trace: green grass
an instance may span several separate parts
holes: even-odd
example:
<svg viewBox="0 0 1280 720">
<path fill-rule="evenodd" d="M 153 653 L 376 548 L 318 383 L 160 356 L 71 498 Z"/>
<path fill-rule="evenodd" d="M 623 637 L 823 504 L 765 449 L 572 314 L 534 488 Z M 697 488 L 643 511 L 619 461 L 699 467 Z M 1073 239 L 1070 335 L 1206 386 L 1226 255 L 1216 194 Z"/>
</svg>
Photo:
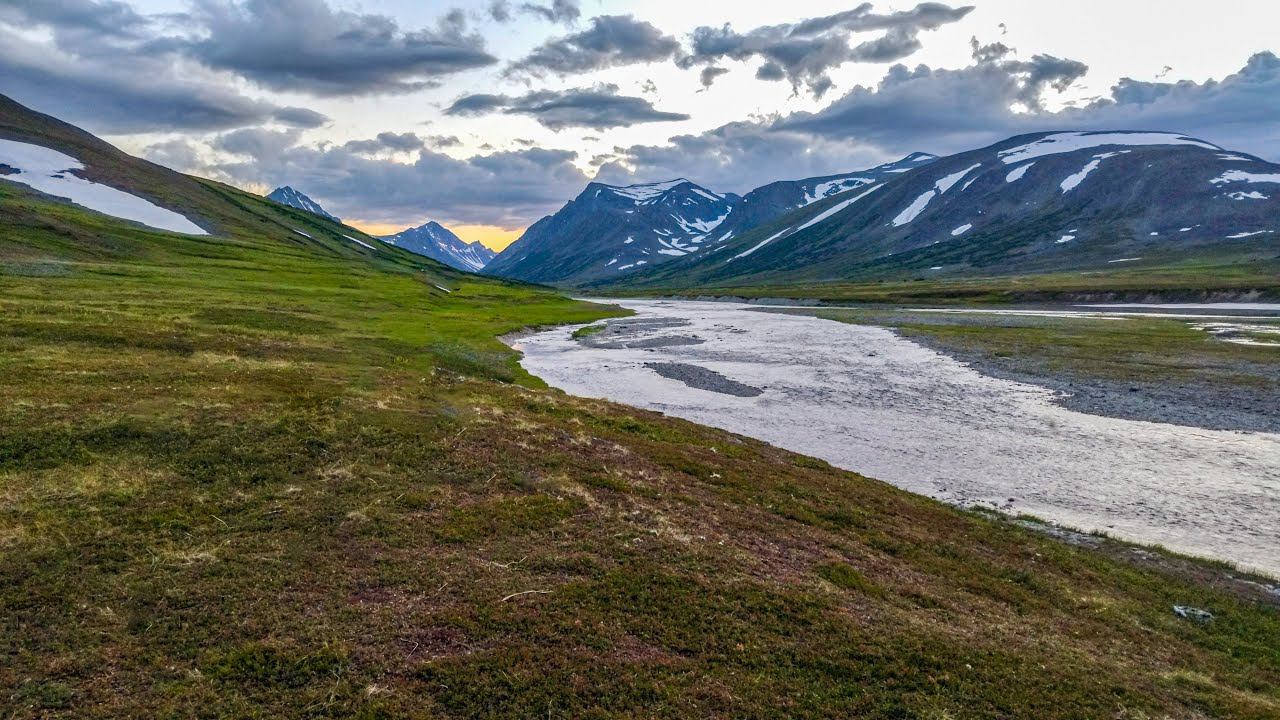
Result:
<svg viewBox="0 0 1280 720">
<path fill-rule="evenodd" d="M 604 324 L 596 324 L 579 328 L 572 333 L 572 339 L 581 339 L 586 338 L 604 331 L 606 329 Z"/>
<path fill-rule="evenodd" d="M 300 245 L 276 222 L 257 226 L 225 210 L 226 235 L 204 240 L 149 232 L 0 186 L 0 531 L 0 704 L 5 718 L 228 717 L 878 717 L 882 718 L 1275 717 L 1280 710 L 1280 612 L 1228 589 L 1208 566 L 1189 571 L 1134 565 L 1118 554 L 1069 547 L 1006 521 L 961 511 L 760 443 L 670 418 L 542 389 L 495 337 L 527 326 L 592 322 L 616 312 L 534 288 L 467 276 L 390 251 L 366 257 L 317 224 L 317 245 Z M 1218 620 L 1202 626 L 1173 616 L 1173 603 L 1209 608 Z M 276 208 L 233 193 L 247 216 L 275 217 Z"/>
<path fill-rule="evenodd" d="M 591 288 L 593 296 L 681 295 L 716 296 L 751 298 L 787 298 L 861 304 L 889 303 L 904 304 L 998 305 L 1022 302 L 1092 302 L 1209 301 L 1242 297 L 1264 300 L 1280 298 L 1280 258 L 1239 257 L 1171 258 L 1167 264 L 1144 268 L 1097 271 L 975 275 L 970 277 L 936 278 L 924 276 L 881 279 L 790 279 L 744 278 L 729 282 L 704 282 L 695 286 L 661 279 L 645 284 Z"/>
<path fill-rule="evenodd" d="M 1246 345 L 1223 341 L 1185 320 L 1173 318 L 1135 317 L 1108 319 L 952 313 L 926 313 L 884 308 L 830 309 L 799 311 L 834 320 L 892 327 L 908 337 L 924 340 L 934 347 L 977 353 L 992 360 L 1010 359 L 1047 375 L 1101 378 L 1139 383 L 1174 383 L 1198 381 L 1217 386 L 1238 385 L 1263 388 L 1270 382 L 1280 358 L 1276 348 Z M 1269 321 L 1248 321 L 1267 325 Z"/>
</svg>

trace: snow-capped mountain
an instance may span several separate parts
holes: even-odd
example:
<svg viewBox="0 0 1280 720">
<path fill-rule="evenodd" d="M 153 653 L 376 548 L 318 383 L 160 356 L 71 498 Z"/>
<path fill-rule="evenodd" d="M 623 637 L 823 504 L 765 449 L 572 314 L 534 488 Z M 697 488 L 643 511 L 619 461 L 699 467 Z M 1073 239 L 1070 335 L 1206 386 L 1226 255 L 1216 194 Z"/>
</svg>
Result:
<svg viewBox="0 0 1280 720">
<path fill-rule="evenodd" d="M 690 287 L 742 283 L 1011 274 L 1151 267 L 1212 256 L 1242 259 L 1274 257 L 1280 242 L 1280 166 L 1180 134 L 1152 132 L 1052 132 L 1015 137 L 992 146 L 935 160 L 920 168 L 856 188 L 779 217 L 733 239 L 713 256 L 682 260 L 628 279 L 635 284 Z"/>
<path fill-rule="evenodd" d="M 316 202 L 303 193 L 289 186 L 283 186 L 272 191 L 267 198 L 278 203 L 305 211 L 341 223 L 340 218 L 328 213 Z"/>
<path fill-rule="evenodd" d="M 674 258 L 702 252 L 725 239 L 716 229 L 728 218 L 739 196 L 717 194 L 682 178 L 668 182 L 620 187 L 594 182 L 556 214 L 538 221 L 485 268 L 485 273 L 535 282 L 569 284 L 616 275 Z"/>
<path fill-rule="evenodd" d="M 470 272 L 478 272 L 492 261 L 497 253 L 478 242 L 466 243 L 449 230 L 434 220 L 418 227 L 408 229 L 397 234 L 381 238 L 384 242 L 439 261 L 454 268 Z"/>
<path fill-rule="evenodd" d="M 557 214 L 539 221 L 485 269 L 487 273 L 539 282 L 567 284 L 609 280 L 667 263 L 677 258 L 702 256 L 716 251 L 718 247 L 783 214 L 884 179 L 922 167 L 936 158 L 925 153 L 915 153 L 901 160 L 864 171 L 802 180 L 774 182 L 742 196 L 715 193 L 684 179 L 660 183 L 618 187 L 595 182 Z"/>
</svg>

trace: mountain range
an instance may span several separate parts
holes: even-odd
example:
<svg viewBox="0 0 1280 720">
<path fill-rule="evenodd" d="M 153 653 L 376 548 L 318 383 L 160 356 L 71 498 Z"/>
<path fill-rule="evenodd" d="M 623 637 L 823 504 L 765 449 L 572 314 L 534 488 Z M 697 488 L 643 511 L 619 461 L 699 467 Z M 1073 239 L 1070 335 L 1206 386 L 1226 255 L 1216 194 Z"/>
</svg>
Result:
<svg viewBox="0 0 1280 720">
<path fill-rule="evenodd" d="M 497 253 L 477 241 L 469 243 L 462 240 L 454 233 L 437 222 L 431 221 L 418 227 L 407 229 L 397 234 L 381 238 L 386 242 L 424 256 L 432 258 L 457 269 L 472 272 L 480 271 L 493 260 Z"/>
<path fill-rule="evenodd" d="M 771 183 L 741 196 L 717 193 L 686 180 L 622 187 L 594 183 L 556 214 L 541 220 L 489 265 L 485 272 L 512 278 L 568 286 L 626 290 L 688 289 L 773 284 L 986 277 L 1071 272 L 1108 272 L 1189 264 L 1209 258 L 1228 263 L 1274 262 L 1280 230 L 1280 165 L 1174 132 L 1043 132 L 1014 137 L 991 146 L 942 158 L 920 152 L 872 169 L 833 176 Z"/>
<path fill-rule="evenodd" d="M 485 268 L 486 273 L 525 281 L 564 284 L 605 282 L 667 263 L 673 259 L 708 255 L 729 241 L 774 218 L 844 192 L 878 182 L 932 162 L 935 156 L 916 152 L 896 162 L 861 171 L 802 180 L 774 182 L 740 196 L 731 193 L 719 194 L 683 178 L 661 183 L 621 186 L 593 183 L 557 213 L 538 221 Z"/>
<path fill-rule="evenodd" d="M 635 288 L 861 280 L 947 278 L 1151 268 L 1195 262 L 1209 257 L 1245 263 L 1276 259 L 1280 224 L 1280 166 L 1185 135 L 1151 132 L 1052 132 L 1015 137 L 989 147 L 938 159 L 914 170 L 851 190 L 776 218 L 726 242 L 713 255 L 684 259 L 620 280 Z"/>
<path fill-rule="evenodd" d="M 480 272 L 497 254 L 479 242 L 466 243 L 445 227 L 434 221 L 379 239 L 387 243 L 438 261 L 456 269 L 471 272 Z M 286 185 L 275 190 L 266 197 L 270 200 L 340 223 L 340 219 L 326 211 L 319 203 L 300 191 Z"/>
</svg>

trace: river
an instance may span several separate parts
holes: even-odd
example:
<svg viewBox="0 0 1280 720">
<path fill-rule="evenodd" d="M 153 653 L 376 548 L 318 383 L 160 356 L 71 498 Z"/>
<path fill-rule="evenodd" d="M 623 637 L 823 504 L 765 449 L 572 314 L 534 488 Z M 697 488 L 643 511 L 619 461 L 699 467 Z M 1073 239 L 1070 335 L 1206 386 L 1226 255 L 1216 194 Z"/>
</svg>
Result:
<svg viewBox="0 0 1280 720">
<path fill-rule="evenodd" d="M 878 327 L 853 325 L 804 316 L 762 312 L 748 305 L 655 300 L 611 301 L 637 312 L 620 330 L 585 343 L 571 338 L 572 327 L 552 329 L 516 340 L 524 368 L 553 386 L 578 396 L 606 399 L 653 410 L 753 437 L 916 492 L 960 505 L 980 505 L 1035 515 L 1058 524 L 1230 562 L 1280 578 L 1280 435 L 1218 431 L 1089 415 L 1057 407 L 1047 389 L 990 377 Z"/>
</svg>

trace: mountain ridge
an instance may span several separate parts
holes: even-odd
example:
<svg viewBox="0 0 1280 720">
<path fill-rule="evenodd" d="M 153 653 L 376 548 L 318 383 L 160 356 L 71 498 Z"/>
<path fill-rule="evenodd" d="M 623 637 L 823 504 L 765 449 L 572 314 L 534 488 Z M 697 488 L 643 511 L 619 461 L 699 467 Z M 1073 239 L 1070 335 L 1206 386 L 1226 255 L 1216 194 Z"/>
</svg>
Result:
<svg viewBox="0 0 1280 720">
<path fill-rule="evenodd" d="M 328 212 L 317 202 L 305 194 L 288 185 L 277 188 L 265 197 L 270 200 L 323 217 L 338 223 L 343 222 L 340 218 Z"/>
<path fill-rule="evenodd" d="M 435 259 L 457 269 L 469 272 L 478 272 L 496 257 L 497 253 L 477 241 L 465 242 L 450 230 L 436 221 L 430 221 L 419 226 L 407 229 L 393 235 L 381 237 L 383 241 L 421 255 Z"/>
<path fill-rule="evenodd" d="M 605 281 L 619 274 L 664 264 L 675 258 L 715 253 L 724 242 L 782 214 L 932 162 L 936 156 L 917 152 L 896 161 L 865 170 L 796 180 L 775 181 L 743 195 L 716 193 L 683 177 L 661 182 L 619 186 L 596 181 L 589 183 L 579 195 L 554 214 L 540 219 L 485 269 L 489 274 L 551 284 L 573 284 L 585 281 Z"/>
</svg>

